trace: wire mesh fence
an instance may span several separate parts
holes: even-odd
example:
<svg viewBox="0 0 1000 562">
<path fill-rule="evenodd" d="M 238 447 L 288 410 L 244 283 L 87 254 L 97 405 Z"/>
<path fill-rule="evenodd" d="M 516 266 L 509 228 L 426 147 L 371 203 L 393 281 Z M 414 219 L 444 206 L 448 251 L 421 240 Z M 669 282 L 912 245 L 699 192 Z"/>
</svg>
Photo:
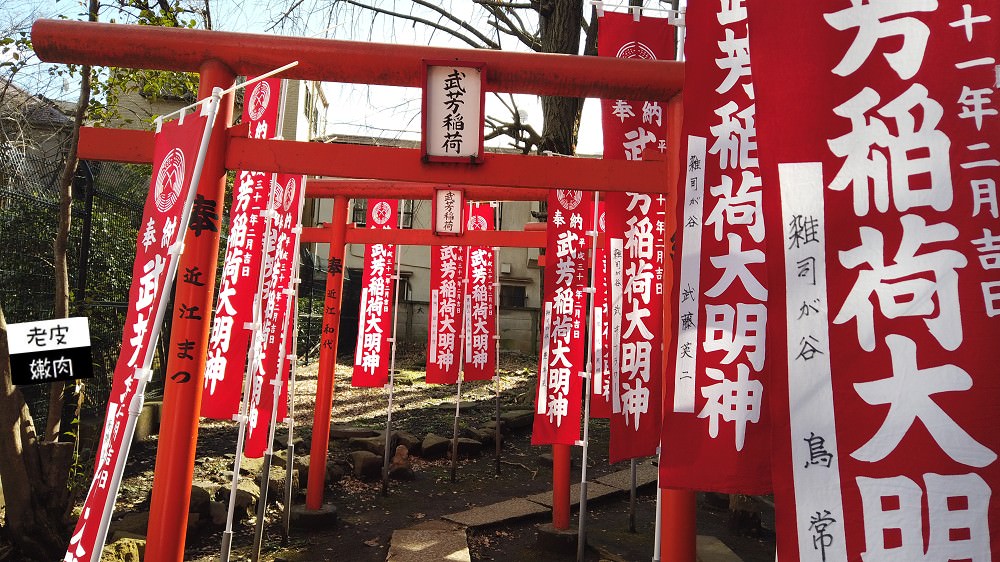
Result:
<svg viewBox="0 0 1000 562">
<path fill-rule="evenodd" d="M 95 377 L 86 381 L 84 414 L 101 416 L 110 391 L 111 375 L 118 356 L 127 304 L 134 250 L 145 194 L 149 184 L 149 167 L 114 163 L 81 162 L 73 187 L 74 200 L 68 254 L 71 316 L 85 316 L 89 318 Z M 21 153 L 0 159 L 0 304 L 9 323 L 52 319 L 54 310 L 53 242 L 56 234 L 59 196 L 57 187 L 62 166 L 61 159 L 35 157 Z M 20 387 L 37 421 L 47 416 L 47 384 Z"/>
</svg>

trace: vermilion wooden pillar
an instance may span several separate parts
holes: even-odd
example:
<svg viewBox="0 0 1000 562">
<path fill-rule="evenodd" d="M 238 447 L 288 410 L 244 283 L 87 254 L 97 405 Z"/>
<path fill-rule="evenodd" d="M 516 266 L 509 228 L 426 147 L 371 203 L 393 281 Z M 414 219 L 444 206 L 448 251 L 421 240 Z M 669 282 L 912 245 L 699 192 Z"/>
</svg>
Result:
<svg viewBox="0 0 1000 562">
<path fill-rule="evenodd" d="M 309 511 L 321 509 L 323 501 L 331 419 L 342 296 L 348 197 L 336 194 L 333 199 L 333 215 L 330 227 L 329 256 L 324 307 L 322 335 L 319 360 L 317 388 L 310 456 L 310 468 L 307 485 L 306 507 Z"/>
<path fill-rule="evenodd" d="M 552 448 L 553 456 L 553 505 L 552 509 L 553 525 L 556 529 L 563 530 L 569 529 L 570 523 L 570 490 L 571 452 L 570 445 L 554 444 Z"/>
<path fill-rule="evenodd" d="M 147 536 L 146 560 L 158 562 L 182 561 L 184 552 L 207 349 L 211 320 L 220 237 L 218 217 L 223 209 L 226 173 L 224 166 L 226 147 L 226 129 L 231 125 L 233 110 L 233 93 L 223 98 L 212 134 L 196 196 L 215 203 L 215 232 L 209 229 L 189 230 L 184 237 L 185 250 L 179 262 L 172 315 L 161 423 L 155 466 Z M 213 59 L 200 65 L 199 99 L 210 96 L 214 87 L 229 88 L 235 82 L 235 75 L 229 68 Z"/>
</svg>

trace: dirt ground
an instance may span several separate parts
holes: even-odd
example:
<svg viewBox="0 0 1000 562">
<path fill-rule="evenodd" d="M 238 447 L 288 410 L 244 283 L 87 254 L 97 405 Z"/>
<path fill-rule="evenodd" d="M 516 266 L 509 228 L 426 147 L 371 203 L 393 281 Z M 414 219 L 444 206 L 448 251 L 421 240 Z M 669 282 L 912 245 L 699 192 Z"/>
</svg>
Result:
<svg viewBox="0 0 1000 562">
<path fill-rule="evenodd" d="M 412 456 L 415 478 L 411 481 L 392 481 L 388 495 L 383 497 L 380 482 L 363 482 L 348 476 L 327 485 L 325 499 L 338 508 L 338 523 L 326 529 L 293 530 L 286 545 L 281 542 L 281 504 L 272 501 L 267 510 L 262 559 L 269 561 L 317 561 L 322 560 L 385 561 L 393 530 L 403 529 L 473 507 L 552 490 L 551 462 L 541 457 L 551 449 L 530 446 L 530 429 L 508 434 L 503 446 L 499 476 L 492 449 L 478 457 L 459 461 L 456 483 L 450 480 L 450 459 L 427 461 Z M 621 494 L 588 504 L 588 560 L 649 560 L 652 552 L 655 505 L 655 486 L 640 489 L 636 504 L 636 533 L 628 532 L 629 495 Z M 430 431 L 450 438 L 454 416 L 455 386 L 430 386 L 423 383 L 423 354 L 413 352 L 399 356 L 392 427 L 421 437 Z M 539 558 L 536 525 L 551 521 L 549 513 L 507 524 L 468 531 L 472 561 L 500 561 Z M 699 497 L 698 534 L 717 536 L 746 562 L 772 562 L 774 558 L 773 516 L 765 507 L 762 511 L 763 528 L 751 537 L 730 532 L 726 506 L 711 498 Z M 237 430 L 234 423 L 203 420 L 199 435 L 195 480 L 213 481 L 224 487 L 217 498 L 227 502 Z M 333 423 L 384 430 L 387 393 L 384 389 L 351 389 L 349 366 L 338 365 Z M 114 517 L 147 510 L 156 446 L 155 438 L 134 444 Z M 503 410 L 530 408 L 535 358 L 505 353 L 501 359 L 501 401 Z M 316 363 L 298 368 L 295 407 L 295 437 L 304 440 L 296 446 L 296 455 L 308 455 L 317 367 Z M 463 384 L 461 426 L 482 427 L 495 417 L 495 385 L 487 381 Z M 185 559 L 203 562 L 218 560 L 223 528 L 201 521 L 189 526 Z M 628 463 L 607 464 L 608 421 L 594 420 L 591 426 L 591 443 L 588 464 L 589 479 L 628 468 Z M 233 560 L 246 560 L 253 537 L 253 517 L 241 520 L 234 527 Z M 330 459 L 345 464 L 349 451 L 345 439 L 331 441 Z M 579 481 L 580 447 L 573 447 L 573 481 Z M 544 560 L 575 560 L 575 552 L 565 554 L 546 552 Z M 293 501 L 305 502 L 302 490 Z M 577 525 L 575 510 L 572 525 Z"/>
</svg>

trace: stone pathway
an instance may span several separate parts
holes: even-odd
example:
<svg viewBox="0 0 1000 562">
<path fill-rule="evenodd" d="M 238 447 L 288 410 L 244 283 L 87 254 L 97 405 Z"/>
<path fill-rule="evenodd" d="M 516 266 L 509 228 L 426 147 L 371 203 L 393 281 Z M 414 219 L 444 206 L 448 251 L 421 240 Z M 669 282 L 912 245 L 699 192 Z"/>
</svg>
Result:
<svg viewBox="0 0 1000 562">
<path fill-rule="evenodd" d="M 427 522 L 408 529 L 395 531 L 392 537 L 387 562 L 400 562 L 451 561 L 462 562 L 471 560 L 466 538 L 466 528 L 489 526 L 550 512 L 552 502 L 551 491 L 522 498 L 516 498 L 443 516 L 441 522 Z M 630 469 L 625 469 L 596 479 L 588 483 L 588 502 L 613 495 L 628 493 L 630 489 Z M 740 562 L 740 558 L 716 537 L 699 536 L 697 544 L 699 562 Z M 637 465 L 637 487 L 655 484 L 657 477 L 657 467 L 649 462 Z M 571 505 L 578 505 L 580 483 L 571 486 Z"/>
</svg>

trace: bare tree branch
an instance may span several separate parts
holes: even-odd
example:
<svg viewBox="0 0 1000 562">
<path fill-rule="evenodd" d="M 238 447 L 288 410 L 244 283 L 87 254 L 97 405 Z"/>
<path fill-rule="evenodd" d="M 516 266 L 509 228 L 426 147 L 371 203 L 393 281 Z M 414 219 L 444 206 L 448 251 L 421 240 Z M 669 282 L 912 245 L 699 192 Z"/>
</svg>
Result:
<svg viewBox="0 0 1000 562">
<path fill-rule="evenodd" d="M 537 52 L 541 50 L 541 44 L 540 39 L 537 34 L 528 32 L 526 27 L 516 12 L 489 0 L 475 0 L 475 2 L 485 10 L 490 13 L 493 18 L 488 23 L 500 32 L 516 38 L 523 44 L 532 50 Z M 514 20 L 508 17 L 508 12 L 513 16 Z"/>
<path fill-rule="evenodd" d="M 462 41 L 475 48 L 483 48 L 484 46 L 478 43 L 468 36 L 444 25 L 439 24 L 427 19 L 412 15 L 385 9 L 375 6 L 365 4 L 355 0 L 344 0 L 345 3 L 383 15 L 410 20 L 444 32 Z"/>
<path fill-rule="evenodd" d="M 272 31 L 280 25 L 283 25 L 285 21 L 292 17 L 292 13 L 296 10 L 303 4 L 304 0 L 296 0 L 290 4 L 288 8 L 279 19 L 275 20 L 270 26 L 266 28 L 266 31 Z"/>
<path fill-rule="evenodd" d="M 490 49 L 500 49 L 500 45 L 462 19 L 459 18 L 449 11 L 440 6 L 434 4 L 426 0 L 411 0 L 416 4 L 432 10 L 436 12 L 446 19 L 454 23 L 477 37 Z"/>
</svg>

